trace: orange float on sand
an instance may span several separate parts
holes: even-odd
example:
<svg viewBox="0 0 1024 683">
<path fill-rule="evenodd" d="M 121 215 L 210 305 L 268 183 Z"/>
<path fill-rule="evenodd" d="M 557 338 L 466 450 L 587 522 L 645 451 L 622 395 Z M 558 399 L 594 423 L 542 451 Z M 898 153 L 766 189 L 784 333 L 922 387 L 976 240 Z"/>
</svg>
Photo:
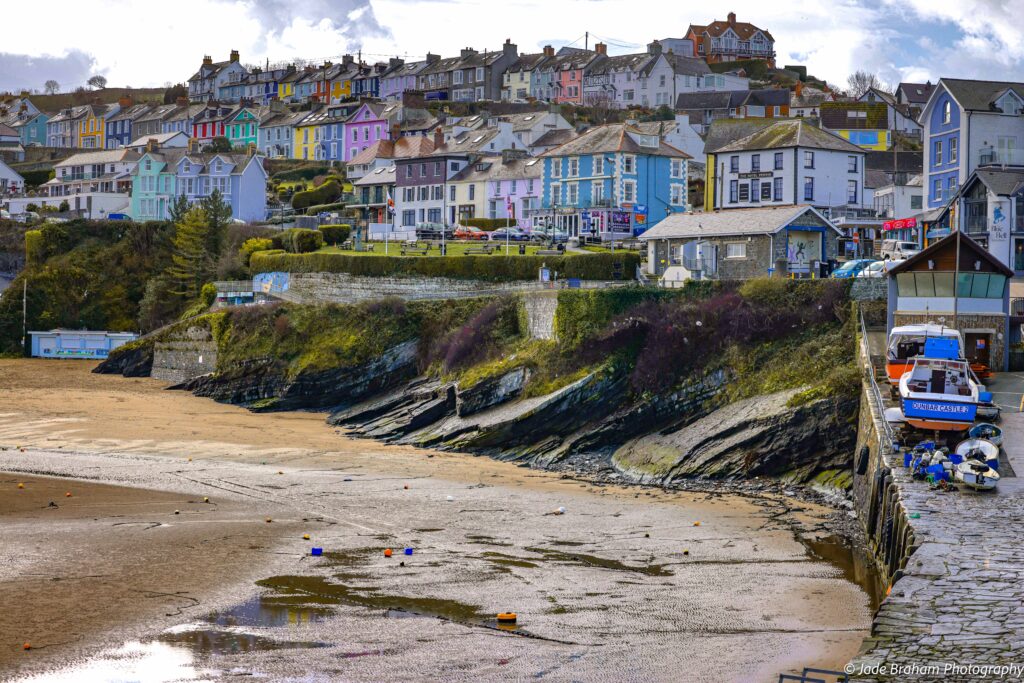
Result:
<svg viewBox="0 0 1024 683">
<path fill-rule="evenodd" d="M 384 556 L 387 557 L 391 557 L 393 553 L 392 549 L 389 548 L 384 550 Z"/>
<path fill-rule="evenodd" d="M 515 623 L 517 620 L 517 614 L 512 612 L 508 612 L 506 613 L 501 613 L 497 614 L 497 621 L 500 623 Z"/>
</svg>

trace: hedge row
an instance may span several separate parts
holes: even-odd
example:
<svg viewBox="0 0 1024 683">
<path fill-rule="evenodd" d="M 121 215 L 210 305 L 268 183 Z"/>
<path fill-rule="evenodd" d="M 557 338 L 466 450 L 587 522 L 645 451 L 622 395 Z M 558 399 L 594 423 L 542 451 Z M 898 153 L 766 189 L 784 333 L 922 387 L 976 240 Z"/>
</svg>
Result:
<svg viewBox="0 0 1024 683">
<path fill-rule="evenodd" d="M 330 178 L 319 186 L 312 190 L 308 190 L 295 193 L 292 198 L 292 207 L 298 211 L 304 210 L 311 206 L 327 204 L 335 202 L 342 195 L 342 186 L 341 181 L 336 178 Z"/>
<path fill-rule="evenodd" d="M 330 171 L 329 167 L 322 165 L 313 165 L 279 172 L 271 176 L 271 180 L 282 182 L 289 182 L 303 180 L 311 180 L 317 176 L 326 174 Z"/>
<path fill-rule="evenodd" d="M 327 253 L 285 254 L 270 254 L 266 252 L 257 252 L 251 256 L 250 269 L 253 274 L 264 272 L 289 272 L 298 273 L 331 272 L 373 277 L 396 276 L 422 276 L 493 281 L 511 281 L 536 280 L 540 266 L 545 265 L 557 273 L 560 279 L 573 278 L 592 280 L 632 279 L 640 258 L 639 254 L 629 253 L 547 256 L 505 256 L 399 257 Z"/>
<path fill-rule="evenodd" d="M 317 215 L 321 212 L 339 211 L 345 208 L 346 204 L 343 202 L 337 202 L 333 203 L 323 204 L 309 206 L 306 210 L 306 215 L 311 216 Z"/>
<path fill-rule="evenodd" d="M 507 227 L 516 227 L 516 221 L 512 219 L 506 219 L 502 218 L 498 219 L 482 218 L 471 218 L 469 219 L 461 220 L 460 224 L 471 227 L 476 227 L 485 230 L 494 230 Z"/>
<path fill-rule="evenodd" d="M 283 249 L 294 254 L 303 254 L 316 251 L 323 247 L 324 237 L 318 230 L 298 228 L 292 228 L 273 235 L 272 241 L 274 247 Z M 254 254 L 264 252 L 254 252 Z"/>
<path fill-rule="evenodd" d="M 343 224 L 338 225 L 322 225 L 318 227 L 323 237 L 324 244 L 337 245 L 346 241 L 349 237 L 351 233 L 351 225 Z"/>
</svg>

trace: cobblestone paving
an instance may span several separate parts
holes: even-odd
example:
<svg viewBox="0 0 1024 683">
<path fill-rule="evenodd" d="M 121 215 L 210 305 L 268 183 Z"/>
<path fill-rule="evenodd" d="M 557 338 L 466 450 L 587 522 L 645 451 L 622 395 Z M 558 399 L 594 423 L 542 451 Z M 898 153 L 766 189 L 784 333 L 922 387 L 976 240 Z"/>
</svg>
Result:
<svg viewBox="0 0 1024 683">
<path fill-rule="evenodd" d="M 978 493 L 964 489 L 948 493 L 933 492 L 925 482 L 915 481 L 894 455 L 885 454 L 886 464 L 892 469 L 902 507 L 920 547 L 912 554 L 902 577 L 897 580 L 876 615 L 871 636 L 865 642 L 865 650 L 850 663 L 853 681 L 932 681 L 1024 680 L 1024 545 L 1020 528 L 1024 520 L 1024 482 L 1016 478 L 1002 479 L 996 493 Z M 1006 456 L 1017 473 L 1024 473 L 1024 413 L 1004 413 L 1002 424 Z M 985 673 L 980 667 L 1005 667 Z"/>
</svg>

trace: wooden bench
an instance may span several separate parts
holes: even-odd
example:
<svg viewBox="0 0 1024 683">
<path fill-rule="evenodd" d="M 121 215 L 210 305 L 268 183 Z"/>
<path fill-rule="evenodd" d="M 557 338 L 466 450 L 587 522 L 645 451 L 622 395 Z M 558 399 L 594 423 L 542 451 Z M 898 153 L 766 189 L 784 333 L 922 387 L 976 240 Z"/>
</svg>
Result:
<svg viewBox="0 0 1024 683">
<path fill-rule="evenodd" d="M 464 255 L 490 255 L 494 252 L 494 247 L 486 246 L 482 246 L 478 247 L 469 247 L 464 251 Z"/>
<path fill-rule="evenodd" d="M 564 255 L 564 251 L 553 249 L 542 249 L 544 250 L 539 250 L 535 253 L 540 256 L 559 256 Z"/>
<path fill-rule="evenodd" d="M 430 250 L 430 246 L 428 245 L 424 247 L 410 246 L 406 246 L 402 247 L 400 251 L 401 255 L 405 255 L 412 254 L 424 256 L 428 255 Z"/>
</svg>

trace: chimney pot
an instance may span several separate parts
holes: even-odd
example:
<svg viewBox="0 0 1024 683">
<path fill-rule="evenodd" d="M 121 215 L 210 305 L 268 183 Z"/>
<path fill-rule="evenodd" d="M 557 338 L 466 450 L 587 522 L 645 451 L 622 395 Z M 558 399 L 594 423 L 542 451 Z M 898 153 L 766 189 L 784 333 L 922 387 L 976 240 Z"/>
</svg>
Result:
<svg viewBox="0 0 1024 683">
<path fill-rule="evenodd" d="M 729 12 L 727 16 L 728 18 L 728 24 L 731 25 L 735 25 L 736 23 L 736 16 L 735 12 Z"/>
<path fill-rule="evenodd" d="M 543 54 L 547 57 L 553 57 L 555 53 L 553 46 L 549 45 L 545 45 L 543 49 Z"/>
<path fill-rule="evenodd" d="M 607 45 L 603 43 L 596 43 L 594 47 L 596 54 L 607 55 Z"/>
<path fill-rule="evenodd" d="M 444 137 L 442 128 L 439 125 L 434 132 L 434 146 L 435 150 L 436 150 L 442 147 L 444 143 Z"/>
<path fill-rule="evenodd" d="M 212 65 L 212 56 L 208 55 L 204 55 L 203 60 L 203 65 Z"/>
<path fill-rule="evenodd" d="M 237 62 L 241 59 L 240 58 L 238 50 L 231 50 L 229 60 L 232 62 Z"/>
</svg>

